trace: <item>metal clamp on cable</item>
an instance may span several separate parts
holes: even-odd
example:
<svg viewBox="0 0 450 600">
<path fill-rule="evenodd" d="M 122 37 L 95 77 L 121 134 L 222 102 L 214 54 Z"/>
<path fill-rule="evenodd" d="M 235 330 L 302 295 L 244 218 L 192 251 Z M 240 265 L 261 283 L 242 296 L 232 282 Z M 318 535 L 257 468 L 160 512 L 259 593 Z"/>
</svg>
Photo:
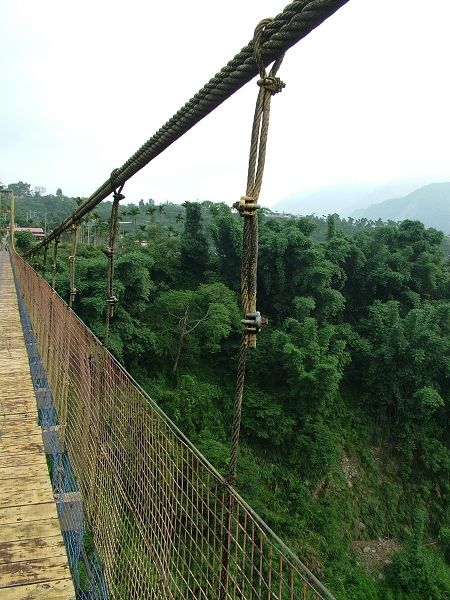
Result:
<svg viewBox="0 0 450 600">
<path fill-rule="evenodd" d="M 261 330 L 262 326 L 268 324 L 268 320 L 266 317 L 262 317 L 259 311 L 247 313 L 245 318 L 240 321 L 244 326 L 245 332 L 249 334 L 253 334 L 257 333 Z"/>
<path fill-rule="evenodd" d="M 113 248 L 109 247 L 105 247 L 107 248 L 101 249 L 102 253 L 103 253 L 109 258 L 113 256 L 114 252 Z"/>
<path fill-rule="evenodd" d="M 115 306 L 118 304 L 118 298 L 114 295 L 107 298 L 107 302 L 109 314 L 110 317 L 113 317 L 114 315 Z"/>
<path fill-rule="evenodd" d="M 255 200 L 255 198 L 248 196 L 242 196 L 240 200 L 233 204 L 233 209 L 234 208 L 239 212 L 242 217 L 247 216 L 255 216 L 256 212 L 260 207 Z"/>
</svg>

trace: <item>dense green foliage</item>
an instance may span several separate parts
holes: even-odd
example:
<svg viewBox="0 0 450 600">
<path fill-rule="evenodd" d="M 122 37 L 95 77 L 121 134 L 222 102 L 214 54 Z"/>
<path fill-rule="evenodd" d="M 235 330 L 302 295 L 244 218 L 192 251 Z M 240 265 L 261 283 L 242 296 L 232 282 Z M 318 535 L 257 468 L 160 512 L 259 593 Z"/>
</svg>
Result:
<svg viewBox="0 0 450 600">
<path fill-rule="evenodd" d="M 343 600 L 444 599 L 450 596 L 450 505 L 450 273 L 442 249 L 443 234 L 412 221 L 388 225 L 314 218 L 283 219 L 261 213 L 259 277 L 259 308 L 271 321 L 259 336 L 257 349 L 250 353 L 244 406 L 238 489 L 276 532 L 283 536 L 306 563 Z M 116 293 L 120 300 L 110 333 L 112 351 L 219 470 L 227 471 L 236 356 L 240 337 L 240 312 L 238 303 L 241 220 L 224 205 L 188 204 L 167 216 L 151 203 L 141 205 L 129 229 L 121 228 L 116 269 Z M 104 222 L 88 245 L 78 246 L 75 310 L 101 339 L 103 327 L 106 260 L 100 249 L 106 236 Z M 58 267 L 57 290 L 67 299 L 69 243 L 62 244 Z M 382 539 L 390 551 L 373 557 L 372 547 Z"/>
</svg>

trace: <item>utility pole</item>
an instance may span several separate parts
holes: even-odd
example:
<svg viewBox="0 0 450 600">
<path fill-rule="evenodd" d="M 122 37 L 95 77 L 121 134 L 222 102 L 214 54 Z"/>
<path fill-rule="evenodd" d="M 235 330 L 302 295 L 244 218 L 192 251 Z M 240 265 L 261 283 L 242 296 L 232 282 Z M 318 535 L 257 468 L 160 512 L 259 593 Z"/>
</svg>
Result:
<svg viewBox="0 0 450 600">
<path fill-rule="evenodd" d="M 2 208 L 1 208 L 3 192 L 1 190 L 0 193 L 0 250 L 1 250 L 3 245 L 2 236 Z"/>
<path fill-rule="evenodd" d="M 14 251 L 14 194 L 13 190 L 12 190 L 7 189 L 6 192 L 9 196 L 10 200 L 10 241 L 11 247 Z"/>
</svg>

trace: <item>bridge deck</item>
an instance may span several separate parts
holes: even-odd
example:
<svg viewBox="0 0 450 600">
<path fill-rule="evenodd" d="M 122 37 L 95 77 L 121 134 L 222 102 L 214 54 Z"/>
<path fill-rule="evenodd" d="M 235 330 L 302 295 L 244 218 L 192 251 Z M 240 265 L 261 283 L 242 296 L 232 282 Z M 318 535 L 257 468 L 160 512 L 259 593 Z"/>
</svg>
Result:
<svg viewBox="0 0 450 600">
<path fill-rule="evenodd" d="M 0 251 L 0 600 L 70 600 L 75 596 L 48 472 L 40 428 L 37 422 L 37 408 L 22 331 L 13 277 L 8 254 Z"/>
</svg>

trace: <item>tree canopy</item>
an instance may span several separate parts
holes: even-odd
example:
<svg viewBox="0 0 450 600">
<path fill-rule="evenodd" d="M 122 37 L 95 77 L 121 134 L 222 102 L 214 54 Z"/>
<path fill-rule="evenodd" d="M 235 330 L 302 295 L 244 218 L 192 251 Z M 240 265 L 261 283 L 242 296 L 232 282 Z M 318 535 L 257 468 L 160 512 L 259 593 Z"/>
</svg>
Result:
<svg viewBox="0 0 450 600">
<path fill-rule="evenodd" d="M 271 323 L 259 336 L 257 348 L 249 354 L 237 488 L 277 533 L 286 538 L 305 563 L 343 600 L 427 598 L 439 600 L 450 596 L 450 493 L 450 275 L 442 233 L 413 221 L 385 224 L 351 220 L 307 218 L 279 219 L 268 211 L 261 217 L 258 306 Z M 120 227 L 114 291 L 120 300 L 110 330 L 111 349 L 168 414 L 220 470 L 227 471 L 235 368 L 241 330 L 238 300 L 242 222 L 224 205 L 186 203 L 183 207 L 165 204 L 160 212 L 152 200 L 133 209 L 134 222 Z M 102 217 L 78 247 L 75 310 L 101 339 L 103 332 L 106 260 L 100 248 L 107 242 Z M 61 243 L 57 287 L 60 294 L 68 298 L 68 241 Z M 392 550 L 385 555 L 371 553 L 380 539 Z"/>
</svg>

